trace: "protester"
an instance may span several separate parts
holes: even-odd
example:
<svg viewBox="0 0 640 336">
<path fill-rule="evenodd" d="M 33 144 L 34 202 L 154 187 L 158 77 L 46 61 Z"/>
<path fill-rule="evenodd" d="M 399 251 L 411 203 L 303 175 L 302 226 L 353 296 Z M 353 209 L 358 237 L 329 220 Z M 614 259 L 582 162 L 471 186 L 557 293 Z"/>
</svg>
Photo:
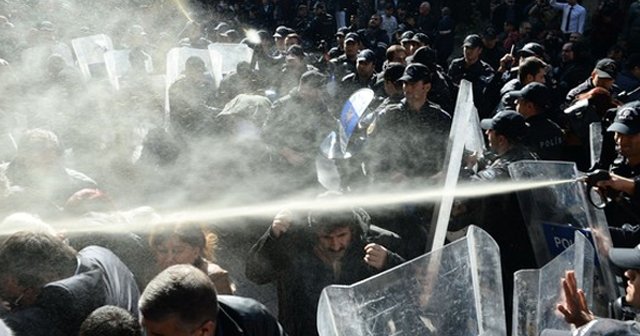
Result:
<svg viewBox="0 0 640 336">
<path fill-rule="evenodd" d="M 267 311 L 266 307 L 252 299 L 246 298 L 217 295 L 214 285 L 204 273 L 190 265 L 174 265 L 163 271 L 148 284 L 140 298 L 139 307 L 142 327 L 148 335 L 173 335 L 192 334 L 197 332 L 201 335 L 212 336 L 217 335 L 223 330 L 226 335 L 244 335 L 248 336 L 271 335 L 286 335 L 277 320 Z"/>
<path fill-rule="evenodd" d="M 6 176 L 11 189 L 8 202 L 13 207 L 12 212 L 21 210 L 39 214 L 43 216 L 60 215 L 67 201 L 75 193 L 85 188 L 96 189 L 97 185 L 94 180 L 79 172 L 65 167 L 63 153 L 64 149 L 60 143 L 57 136 L 52 132 L 44 129 L 33 129 L 25 132 L 19 142 L 16 156 L 9 162 L 0 165 L 0 174 Z"/>
<path fill-rule="evenodd" d="M 116 306 L 103 306 L 93 311 L 83 322 L 80 328 L 79 336 L 140 336 L 142 335 L 140 326 L 137 320 L 126 310 Z"/>
<path fill-rule="evenodd" d="M 149 240 L 149 244 L 154 254 L 158 271 L 163 270 L 173 265 L 180 264 L 189 264 L 194 266 L 204 272 L 216 286 L 216 292 L 219 294 L 230 295 L 234 293 L 234 286 L 231 281 L 228 272 L 216 264 L 212 262 L 218 238 L 214 233 L 206 233 L 199 224 L 182 220 L 178 220 L 172 223 L 158 225 L 151 234 Z"/>
<path fill-rule="evenodd" d="M 57 237 L 44 233 L 31 233 L 23 231 L 13 234 L 0 245 L 0 266 L 2 270 L 0 288 L 0 298 L 9 304 L 10 312 L 3 320 L 19 335 L 77 335 L 81 324 L 93 310 L 106 304 L 114 304 L 137 316 L 136 304 L 139 293 L 132 273 L 110 250 L 96 246 L 90 246 L 77 252 Z M 114 288 L 121 289 L 113 292 Z"/>
<path fill-rule="evenodd" d="M 324 287 L 333 284 L 351 284 L 401 263 L 403 259 L 385 247 L 372 242 L 379 238 L 370 236 L 368 214 L 355 210 L 341 210 L 339 211 L 320 211 L 310 212 L 307 217 L 296 217 L 289 211 L 282 211 L 276 215 L 270 227 L 252 248 L 247 259 L 246 270 L 247 277 L 258 284 L 275 282 L 278 289 L 279 319 L 289 335 L 313 335 L 317 333 L 316 318 L 317 302 Z"/>
<path fill-rule="evenodd" d="M 619 330 L 617 333 L 628 335 L 640 335 L 640 328 L 637 321 L 617 322 L 595 316 L 588 306 L 584 290 L 578 288 L 574 270 L 566 272 L 565 276 L 562 280 L 562 286 L 564 294 L 564 301 L 557 305 L 557 310 L 563 315 L 566 322 L 574 325 L 581 330 L 587 331 L 591 329 L 597 329 L 596 324 L 600 323 L 605 324 L 609 324 L 608 328 L 602 328 L 606 331 L 612 334 L 615 330 Z M 623 270 L 625 278 L 628 279 L 624 297 L 626 304 L 634 308 L 640 308 L 640 245 L 633 248 L 612 248 L 609 252 L 609 260 L 616 266 Z M 568 332 L 561 335 L 569 335 Z"/>
</svg>

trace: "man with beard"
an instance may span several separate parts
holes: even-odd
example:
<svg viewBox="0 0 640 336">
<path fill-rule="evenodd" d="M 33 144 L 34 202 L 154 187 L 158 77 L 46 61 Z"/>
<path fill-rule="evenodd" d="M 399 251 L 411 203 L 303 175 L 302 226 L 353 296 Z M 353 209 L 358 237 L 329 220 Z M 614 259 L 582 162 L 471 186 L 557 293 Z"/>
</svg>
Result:
<svg viewBox="0 0 640 336">
<path fill-rule="evenodd" d="M 317 303 L 323 288 L 333 284 L 352 284 L 401 263 L 403 259 L 375 242 L 390 236 L 387 232 L 374 237 L 368 223 L 370 218 L 363 210 L 350 209 L 348 210 L 334 210 L 312 211 L 304 218 L 294 216 L 290 211 L 282 211 L 276 215 L 268 230 L 251 249 L 246 264 L 246 274 L 249 279 L 258 284 L 276 282 L 278 293 L 279 319 L 289 336 L 302 336 L 317 335 L 316 326 Z"/>
</svg>

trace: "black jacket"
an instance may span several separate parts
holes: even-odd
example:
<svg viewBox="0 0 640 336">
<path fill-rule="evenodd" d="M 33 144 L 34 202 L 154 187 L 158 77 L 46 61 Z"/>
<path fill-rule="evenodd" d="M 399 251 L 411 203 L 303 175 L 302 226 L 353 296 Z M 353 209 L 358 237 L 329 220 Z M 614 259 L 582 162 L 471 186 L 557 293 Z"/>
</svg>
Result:
<svg viewBox="0 0 640 336">
<path fill-rule="evenodd" d="M 410 110 L 404 98 L 399 104 L 389 106 L 378 117 L 374 125 L 369 127 L 370 137 L 367 144 L 367 150 L 368 156 L 371 160 L 369 166 L 371 171 L 379 182 L 388 182 L 388 177 L 394 173 L 398 172 L 409 178 L 420 178 L 429 177 L 442 170 L 451 123 L 451 117 L 437 105 L 430 102 L 425 103 L 419 112 Z"/>
<path fill-rule="evenodd" d="M 77 335 L 81 324 L 87 316 L 96 309 L 105 305 L 113 305 L 126 309 L 136 318 L 138 314 L 137 306 L 139 295 L 139 291 L 132 273 L 112 252 L 104 248 L 96 246 L 89 246 L 78 252 L 78 267 L 75 275 L 68 278 L 46 284 L 41 290 L 35 305 L 13 312 L 4 318 L 8 326 L 14 331 L 17 336 L 60 336 Z"/>
<path fill-rule="evenodd" d="M 278 322 L 270 313 L 265 306 L 252 299 L 235 296 L 220 295 L 218 298 L 219 310 L 217 318 L 216 336 L 285 336 L 286 334 L 281 326 Z"/>
<path fill-rule="evenodd" d="M 314 253 L 315 235 L 309 228 L 294 221 L 291 228 L 287 232 L 277 239 L 272 237 L 269 229 L 251 249 L 246 264 L 246 277 L 257 284 L 276 283 L 278 293 L 279 319 L 289 335 L 294 336 L 302 336 L 317 335 L 316 319 L 317 305 L 321 292 L 326 286 L 334 284 L 348 285 L 364 279 L 378 272 L 364 262 L 364 246 L 371 241 L 369 237 L 364 237 L 360 234 L 354 232 L 352 241 L 341 260 L 341 271 L 336 273 Z M 389 253 L 387 265 L 391 267 L 400 264 L 404 260 L 394 253 Z M 385 238 L 378 236 L 373 242 L 380 242 Z"/>
</svg>

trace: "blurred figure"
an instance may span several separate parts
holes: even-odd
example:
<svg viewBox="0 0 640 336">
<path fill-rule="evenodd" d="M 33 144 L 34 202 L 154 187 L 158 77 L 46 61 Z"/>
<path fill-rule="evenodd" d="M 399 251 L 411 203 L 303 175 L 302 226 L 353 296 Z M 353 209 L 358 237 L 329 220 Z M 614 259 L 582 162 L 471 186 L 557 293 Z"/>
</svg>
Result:
<svg viewBox="0 0 640 336">
<path fill-rule="evenodd" d="M 623 102 L 629 102 L 640 99 L 640 53 L 629 55 L 625 67 L 618 75 L 615 81 L 621 92 L 618 98 L 625 101 Z"/>
<path fill-rule="evenodd" d="M 170 119 L 173 129 L 179 136 L 188 138 L 206 135 L 207 129 L 216 113 L 211 107 L 214 103 L 214 82 L 212 77 L 207 73 L 207 69 L 203 60 L 196 56 L 191 56 L 186 60 L 184 72 L 169 88 Z"/>
<path fill-rule="evenodd" d="M 316 1 L 313 7 L 314 13 L 315 15 L 309 24 L 308 35 L 313 46 L 316 47 L 320 45 L 322 41 L 328 42 L 332 39 L 336 31 L 336 23 L 334 17 L 327 12 L 325 3 L 321 1 Z"/>
<path fill-rule="evenodd" d="M 0 267 L 3 271 L 0 277 L 0 296 L 10 309 L 10 313 L 4 317 L 5 322 L 20 335 L 40 336 L 58 336 L 77 335 L 81 324 L 94 309 L 107 304 L 117 305 L 137 317 L 136 304 L 138 300 L 139 291 L 132 273 L 112 252 L 102 247 L 94 246 L 87 247 L 77 252 L 57 237 L 44 233 L 33 233 L 22 231 L 12 235 L 0 245 Z"/>
<path fill-rule="evenodd" d="M 560 3 L 555 0 L 550 0 L 549 3 L 554 9 L 562 11 L 562 21 L 560 29 L 566 36 L 572 33 L 578 33 L 582 35 L 584 32 L 584 27 L 586 20 L 587 12 L 585 8 L 579 4 L 577 0 L 569 0 L 565 3 Z"/>
<path fill-rule="evenodd" d="M 274 190 L 275 194 L 282 196 L 281 192 L 288 192 L 304 190 L 317 183 L 315 164 L 315 154 L 322 141 L 336 126 L 336 119 L 331 112 L 324 96 L 326 77 L 317 71 L 313 70 L 304 73 L 300 79 L 298 88 L 293 90 L 286 96 L 274 102 L 272 110 L 266 120 L 262 133 L 265 141 L 269 146 L 273 156 L 271 160 L 282 181 L 279 187 L 280 191 Z"/>
<path fill-rule="evenodd" d="M 395 9 L 393 3 L 387 3 L 385 6 L 384 13 L 381 17 L 382 19 L 381 28 L 387 32 L 388 37 L 389 41 L 392 41 L 392 36 L 394 32 L 398 29 L 398 21 L 394 15 Z"/>
<path fill-rule="evenodd" d="M 236 71 L 230 73 L 223 78 L 220 84 L 216 101 L 216 107 L 222 107 L 238 95 L 241 94 L 250 94 L 255 92 L 265 80 L 260 78 L 262 76 L 257 76 L 256 71 L 252 70 L 251 65 L 247 62 L 238 62 L 236 67 Z"/>
<path fill-rule="evenodd" d="M 19 141 L 17 153 L 14 159 L 7 163 L 0 165 L 0 174 L 5 174 L 12 189 L 8 201 L 14 207 L 12 211 L 22 210 L 38 214 L 43 217 L 50 215 L 60 215 L 63 210 L 68 199 L 75 193 L 85 188 L 96 189 L 97 185 L 95 181 L 81 173 L 64 167 L 63 149 L 56 136 L 53 132 L 41 129 L 27 130 Z"/>
<path fill-rule="evenodd" d="M 447 7 L 443 7 L 441 11 L 441 17 L 437 27 L 437 34 L 435 38 L 435 49 L 438 50 L 437 57 L 438 55 L 438 64 L 444 67 L 448 66 L 448 59 L 452 53 L 454 48 L 455 23 L 451 15 L 451 10 Z"/>
<path fill-rule="evenodd" d="M 109 305 L 101 307 L 92 312 L 84 321 L 80 328 L 79 336 L 142 336 L 141 328 L 138 321 L 126 310 L 116 306 Z"/>
<path fill-rule="evenodd" d="M 156 265 L 159 271 L 163 270 L 173 265 L 182 264 L 187 264 L 195 266 L 206 274 L 216 287 L 217 293 L 221 294 L 232 295 L 234 292 L 234 287 L 229 277 L 228 272 L 209 260 L 214 260 L 214 253 L 217 243 L 217 236 L 211 232 L 205 232 L 201 225 L 191 222 L 179 220 L 168 224 L 160 224 L 155 227 L 149 238 L 149 245 L 153 252 L 156 260 Z"/>
<path fill-rule="evenodd" d="M 205 336 L 221 335 L 223 329 L 225 335 L 265 336 L 286 336 L 278 322 L 267 310 L 263 305 L 252 299 L 232 296 L 218 295 L 212 282 L 198 269 L 190 265 L 174 265 L 163 271 L 151 281 L 142 294 L 139 303 L 139 307 L 141 318 L 140 322 L 147 335 L 190 335 L 195 334 Z"/>
<path fill-rule="evenodd" d="M 580 43 L 568 42 L 563 44 L 561 51 L 559 66 L 553 69 L 552 76 L 556 83 L 556 96 L 562 100 L 566 97 L 568 92 L 573 88 L 579 85 L 591 72 L 591 66 L 587 58 L 584 45 Z"/>
</svg>

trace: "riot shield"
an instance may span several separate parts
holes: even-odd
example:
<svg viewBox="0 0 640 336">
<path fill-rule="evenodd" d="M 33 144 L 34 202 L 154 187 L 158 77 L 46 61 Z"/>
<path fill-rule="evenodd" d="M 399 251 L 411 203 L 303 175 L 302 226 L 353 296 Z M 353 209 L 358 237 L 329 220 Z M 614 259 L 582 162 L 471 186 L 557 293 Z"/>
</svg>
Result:
<svg viewBox="0 0 640 336">
<path fill-rule="evenodd" d="M 232 71 L 235 71 L 238 64 L 243 61 L 250 63 L 253 55 L 253 49 L 249 48 L 246 44 L 224 43 L 213 43 L 208 46 L 208 50 L 211 53 L 212 65 L 211 69 L 217 86 L 218 86 L 224 75 Z"/>
<path fill-rule="evenodd" d="M 130 49 L 124 49 L 122 50 L 109 50 L 104 53 L 104 60 L 109 80 L 112 85 L 116 90 L 120 89 L 120 83 L 122 76 L 128 73 L 131 67 L 129 57 Z M 153 73 L 153 67 L 152 60 L 149 58 L 145 63 L 145 69 L 147 73 Z"/>
<path fill-rule="evenodd" d="M 194 56 L 201 58 L 204 61 L 208 74 L 215 78 L 210 54 L 209 50 L 184 47 L 171 49 L 167 54 L 166 63 L 165 90 L 165 119 L 167 124 L 169 120 L 168 117 L 170 111 L 169 96 L 169 88 L 178 78 L 184 71 L 186 61 L 189 57 Z M 216 82 L 216 87 L 218 86 L 219 82 Z"/>
<path fill-rule="evenodd" d="M 322 186 L 329 190 L 336 191 L 341 190 L 342 186 L 340 174 L 337 163 L 333 160 L 348 159 L 353 155 L 349 150 L 350 140 L 362 116 L 374 97 L 373 90 L 364 88 L 353 93 L 343 106 L 340 119 L 337 124 L 337 131 L 332 131 L 323 141 L 320 146 L 320 153 L 316 158 L 316 169 L 318 180 Z"/>
<path fill-rule="evenodd" d="M 333 285 L 324 289 L 319 300 L 317 319 L 318 332 L 320 336 L 427 335 L 506 335 L 499 251 L 496 242 L 484 231 L 472 225 L 465 237 L 378 275 L 349 286 Z"/>
<path fill-rule="evenodd" d="M 618 296 L 615 281 L 615 276 L 607 261 L 608 250 L 612 245 L 604 212 L 590 205 L 586 198 L 586 192 L 584 183 L 576 181 L 578 174 L 575 164 L 571 162 L 537 161 L 524 160 L 509 164 L 509 171 L 514 181 L 566 181 L 547 187 L 518 192 L 518 199 L 531 241 L 538 265 L 543 265 L 558 255 L 573 243 L 574 231 L 580 231 L 594 244 L 597 259 L 605 262 L 597 262 L 595 292 L 600 295 L 594 298 L 594 310 L 597 314 L 606 315 L 606 305 Z"/>
<path fill-rule="evenodd" d="M 591 163 L 591 167 L 594 167 L 599 160 L 601 155 L 603 138 L 602 133 L 602 126 L 601 122 L 594 122 L 589 125 L 590 152 Z"/>
<path fill-rule="evenodd" d="M 320 149 L 323 155 L 329 159 L 346 159 L 351 157 L 352 155 L 348 150 L 350 140 L 357 126 L 365 111 L 375 96 L 373 90 L 366 88 L 355 91 L 345 103 L 342 109 L 336 131 L 331 132 L 324 140 L 321 145 Z"/>
<path fill-rule="evenodd" d="M 443 168 L 444 175 L 444 189 L 443 196 L 436 208 L 433 215 L 428 238 L 431 240 L 427 245 L 427 250 L 441 247 L 444 243 L 454 198 L 454 193 L 459 177 L 464 152 L 473 153 L 480 156 L 484 151 L 485 147 L 483 135 L 480 125 L 478 114 L 473 101 L 473 93 L 472 84 L 468 81 L 462 79 L 460 86 L 450 132 L 446 155 Z"/>
<path fill-rule="evenodd" d="M 113 45 L 109 36 L 104 34 L 99 34 L 73 39 L 71 42 L 80 69 L 85 79 L 89 79 L 103 76 L 107 73 L 104 67 L 105 60 L 104 55 L 105 52 L 113 49 Z"/>
<path fill-rule="evenodd" d="M 130 67 L 129 56 L 129 50 L 109 50 L 104 53 L 104 59 L 107 72 L 110 82 L 115 89 L 118 90 L 120 89 L 120 78 L 129 71 Z"/>
<path fill-rule="evenodd" d="M 563 292 L 560 280 L 568 270 L 575 270 L 578 287 L 584 289 L 589 305 L 591 301 L 591 296 L 593 285 L 594 263 L 594 250 L 592 245 L 582 233 L 576 231 L 573 239 L 574 243 L 562 252 L 543 267 L 535 270 L 522 270 L 514 273 L 513 316 L 513 323 L 512 336 L 538 336 L 540 331 L 550 328 L 562 330 L 570 330 L 570 326 L 558 312 L 554 309 L 558 303 L 562 302 Z"/>
</svg>

